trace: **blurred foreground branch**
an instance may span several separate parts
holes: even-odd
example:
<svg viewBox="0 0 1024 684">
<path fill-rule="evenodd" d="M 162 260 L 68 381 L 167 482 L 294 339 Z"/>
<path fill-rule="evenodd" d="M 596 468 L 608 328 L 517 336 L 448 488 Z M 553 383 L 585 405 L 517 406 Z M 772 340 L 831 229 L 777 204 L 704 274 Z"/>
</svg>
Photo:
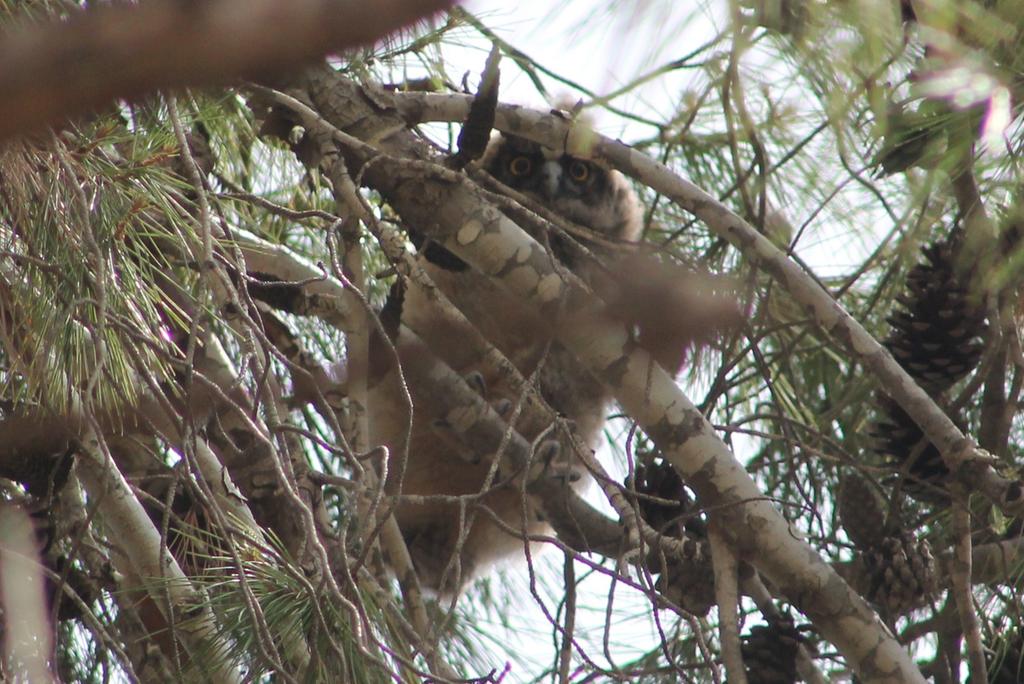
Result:
<svg viewBox="0 0 1024 684">
<path fill-rule="evenodd" d="M 283 73 L 326 54 L 371 44 L 384 36 L 452 5 L 451 0 L 381 0 L 371 3 L 347 0 L 303 0 L 295 3 L 276 0 L 220 0 L 205 3 L 161 2 L 100 6 L 62 20 L 23 25 L 0 38 L 0 92 L 6 94 L 0 107 L 0 139 L 110 105 L 114 98 L 136 98 L 158 89 L 225 84 L 240 78 L 264 78 Z"/>
</svg>

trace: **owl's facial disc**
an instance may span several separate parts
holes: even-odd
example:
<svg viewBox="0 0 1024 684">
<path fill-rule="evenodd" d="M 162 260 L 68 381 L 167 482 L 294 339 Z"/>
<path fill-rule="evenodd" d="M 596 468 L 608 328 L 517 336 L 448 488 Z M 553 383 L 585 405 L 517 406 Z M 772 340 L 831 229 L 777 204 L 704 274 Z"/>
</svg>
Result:
<svg viewBox="0 0 1024 684">
<path fill-rule="evenodd" d="M 596 163 L 557 152 L 516 136 L 499 136 L 493 140 L 483 161 L 484 167 L 498 179 L 514 189 L 538 199 L 550 209 L 570 220 L 609 237 L 626 240 L 635 240 L 640 234 L 642 217 L 635 194 L 621 175 Z"/>
</svg>

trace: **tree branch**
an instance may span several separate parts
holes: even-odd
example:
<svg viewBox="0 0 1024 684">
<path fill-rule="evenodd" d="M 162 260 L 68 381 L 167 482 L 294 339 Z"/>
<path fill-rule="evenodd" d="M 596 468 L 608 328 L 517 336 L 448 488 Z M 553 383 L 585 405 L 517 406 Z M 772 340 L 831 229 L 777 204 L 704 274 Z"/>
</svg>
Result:
<svg viewBox="0 0 1024 684">
<path fill-rule="evenodd" d="M 208 605 L 194 588 L 162 541 L 160 534 L 103 446 L 102 439 L 91 431 L 82 436 L 79 474 L 92 502 L 100 507 L 110 540 L 119 550 L 112 555 L 115 565 L 130 565 L 129 574 L 148 580 L 147 589 L 156 604 L 163 609 L 169 605 L 182 610 L 188 619 L 176 625 L 175 634 L 181 637 L 191 652 L 201 651 L 208 654 L 212 666 L 207 674 L 219 682 L 241 682 L 241 677 L 222 652 L 210 646 L 219 642 L 213 615 Z M 168 622 L 174 624 L 182 616 L 166 615 Z"/>
<path fill-rule="evenodd" d="M 0 91 L 6 95 L 0 103 L 0 139 L 112 104 L 115 98 L 136 98 L 158 89 L 231 83 L 241 78 L 262 78 L 285 73 L 328 53 L 370 44 L 382 37 L 451 6 L 453 0 L 300 0 L 224 0 L 196 3 L 165 1 L 99 5 L 64 20 L 21 26 L 0 38 Z"/>
</svg>

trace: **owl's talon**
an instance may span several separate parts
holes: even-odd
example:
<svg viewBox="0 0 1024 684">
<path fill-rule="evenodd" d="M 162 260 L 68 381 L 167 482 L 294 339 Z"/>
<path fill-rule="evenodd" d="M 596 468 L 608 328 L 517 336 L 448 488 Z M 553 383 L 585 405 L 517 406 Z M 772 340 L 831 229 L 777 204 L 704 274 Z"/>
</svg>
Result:
<svg viewBox="0 0 1024 684">
<path fill-rule="evenodd" d="M 506 398 L 502 398 L 492 403 L 492 407 L 498 415 L 504 419 L 510 414 L 513 407 L 512 401 Z"/>
<path fill-rule="evenodd" d="M 561 444 L 555 440 L 546 440 L 539 445 L 537 452 L 537 458 L 543 463 L 549 466 L 557 459 L 561 452 Z"/>
<path fill-rule="evenodd" d="M 466 450 L 460 436 L 453 426 L 446 420 L 442 418 L 431 421 L 430 425 L 435 434 L 461 458 L 465 461 L 474 465 L 478 464 L 483 460 L 480 454 Z"/>
<path fill-rule="evenodd" d="M 464 381 L 480 395 L 486 397 L 487 393 L 487 387 L 486 382 L 482 374 L 478 371 L 471 371 L 464 376 Z"/>
</svg>

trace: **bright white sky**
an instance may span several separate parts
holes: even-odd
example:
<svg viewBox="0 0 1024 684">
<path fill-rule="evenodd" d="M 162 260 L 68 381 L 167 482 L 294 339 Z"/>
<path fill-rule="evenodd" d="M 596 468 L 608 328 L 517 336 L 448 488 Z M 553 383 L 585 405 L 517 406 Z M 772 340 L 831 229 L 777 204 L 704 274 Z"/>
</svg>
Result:
<svg viewBox="0 0 1024 684">
<path fill-rule="evenodd" d="M 546 67 L 604 96 L 660 63 L 688 53 L 714 34 L 710 12 L 698 8 L 704 3 L 670 2 L 655 0 L 633 0 L 613 3 L 606 0 L 581 0 L 553 2 L 534 1 L 515 3 L 499 0 L 468 0 L 463 6 L 483 20 L 503 38 Z M 615 104 L 623 108 L 646 113 L 665 111 L 676 102 L 685 86 L 685 74 L 677 72 L 668 78 L 660 77 Z M 530 105 L 542 104 L 530 80 L 512 65 L 502 70 L 502 98 Z M 546 84 L 554 95 L 567 94 L 570 88 L 550 80 Z M 620 130 L 603 130 L 604 133 L 629 138 Z M 607 9 L 613 4 L 618 7 L 613 11 Z M 636 131 L 641 136 L 649 131 Z M 477 63 L 482 65 L 482 54 Z"/>
</svg>

